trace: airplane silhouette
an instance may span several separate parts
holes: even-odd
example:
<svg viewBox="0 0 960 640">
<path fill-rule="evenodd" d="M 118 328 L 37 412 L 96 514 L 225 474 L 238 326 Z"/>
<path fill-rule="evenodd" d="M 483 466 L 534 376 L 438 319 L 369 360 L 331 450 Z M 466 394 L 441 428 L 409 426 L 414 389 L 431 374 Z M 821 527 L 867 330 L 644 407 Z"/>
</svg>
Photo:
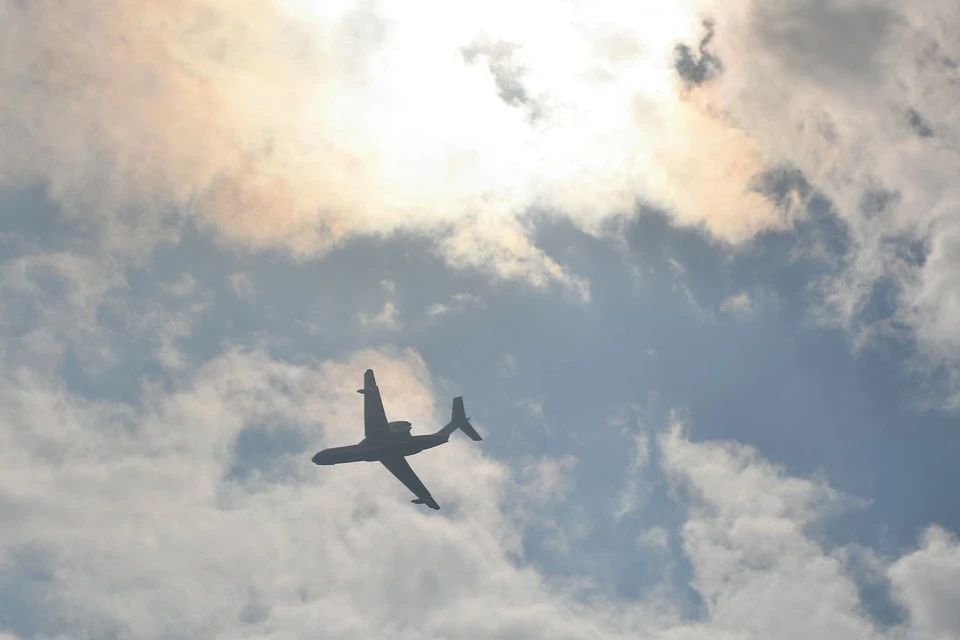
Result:
<svg viewBox="0 0 960 640">
<path fill-rule="evenodd" d="M 331 465 L 362 461 L 379 461 L 398 479 L 418 497 L 411 501 L 415 504 L 425 504 L 436 511 L 440 507 L 406 461 L 405 457 L 448 442 L 450 435 L 459 428 L 474 441 L 482 440 L 465 415 L 462 396 L 454 397 L 450 422 L 436 433 L 414 436 L 410 433 L 412 425 L 407 421 L 387 421 L 380 394 L 372 369 L 367 369 L 364 375 L 364 387 L 356 391 L 364 396 L 364 428 L 365 436 L 358 444 L 325 449 L 315 454 L 311 460 L 318 465 Z"/>
</svg>

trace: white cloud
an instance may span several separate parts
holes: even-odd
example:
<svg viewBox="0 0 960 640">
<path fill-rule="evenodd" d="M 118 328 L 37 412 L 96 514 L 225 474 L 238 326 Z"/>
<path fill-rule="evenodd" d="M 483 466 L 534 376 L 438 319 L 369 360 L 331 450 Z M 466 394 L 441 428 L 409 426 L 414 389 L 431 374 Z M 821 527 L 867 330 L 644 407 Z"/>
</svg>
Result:
<svg viewBox="0 0 960 640">
<path fill-rule="evenodd" d="M 954 392 L 960 387 L 957 315 L 957 227 L 960 118 L 953 107 L 960 96 L 960 51 L 950 29 L 960 18 L 953 0 L 903 4 L 882 0 L 759 0 L 568 4 L 489 2 L 467 8 L 432 1 L 413 10 L 400 3 L 339 3 L 332 9 L 307 0 L 267 3 L 208 0 L 185 7 L 167 0 L 132 10 L 114 0 L 103 0 L 92 13 L 45 0 L 26 4 L 6 0 L 2 6 L 2 40 L 19 53 L 0 69 L 0 131 L 13 151 L 0 158 L 0 180 L 7 185 L 39 183 L 74 216 L 99 229 L 105 245 L 132 255 L 175 235 L 185 216 L 216 229 L 228 241 L 254 247 L 285 247 L 298 256 L 316 255 L 352 237 L 410 231 L 432 235 L 449 263 L 543 286 L 561 285 L 582 301 L 590 298 L 589 283 L 559 264 L 531 241 L 534 215 L 564 215 L 592 234 L 635 210 L 640 202 L 663 208 L 680 225 L 704 228 L 711 238 L 739 247 L 762 233 L 789 229 L 809 201 L 791 186 L 777 202 L 760 193 L 760 175 L 775 167 L 795 167 L 831 202 L 851 237 L 841 274 L 824 282 L 822 302 L 832 321 L 862 335 L 868 301 L 879 284 L 894 282 L 897 308 L 893 321 L 908 328 L 928 369 L 944 371 Z M 693 86 L 676 77 L 676 44 L 694 49 L 705 33 L 704 16 L 715 22 L 706 50 L 722 67 Z"/>
<path fill-rule="evenodd" d="M 531 242 L 527 231 L 510 219 L 489 220 L 471 220 L 460 225 L 456 232 L 443 241 L 443 247 L 449 263 L 455 267 L 483 267 L 503 278 L 525 280 L 539 289 L 555 283 L 562 284 L 582 302 L 590 301 L 590 286 L 587 280 L 569 274 L 557 263 Z"/>
<path fill-rule="evenodd" d="M 674 281 L 672 287 L 674 292 L 680 294 L 693 313 L 703 322 L 712 321 L 713 315 L 711 311 L 703 307 L 697 300 L 686 279 L 687 273 L 687 268 L 681 261 L 671 256 L 667 258 L 667 264 L 674 277 Z"/>
<path fill-rule="evenodd" d="M 956 585 L 960 584 L 960 542 L 955 535 L 939 527 L 930 527 L 924 534 L 919 549 L 900 558 L 888 570 L 888 575 L 892 583 L 894 595 L 911 614 L 913 623 L 919 637 L 941 640 L 956 637 L 960 630 L 960 612 Z"/>
<path fill-rule="evenodd" d="M 737 318 L 744 320 L 754 318 L 759 314 L 778 306 L 779 298 L 775 292 L 763 288 L 757 287 L 749 291 L 741 290 L 723 300 L 720 306 L 720 311 Z"/>
<path fill-rule="evenodd" d="M 480 299 L 476 295 L 464 292 L 452 295 L 448 302 L 444 303 L 436 303 L 432 305 L 427 309 L 426 314 L 428 318 L 433 319 L 451 313 L 463 313 L 468 306 L 480 304 Z"/>
<path fill-rule="evenodd" d="M 381 284 L 386 300 L 380 312 L 374 316 L 370 316 L 364 312 L 357 314 L 362 325 L 370 325 L 382 327 L 392 330 L 398 330 L 401 326 L 399 318 L 399 312 L 396 305 L 396 288 L 394 282 L 385 279 Z"/>
<path fill-rule="evenodd" d="M 359 316 L 362 325 L 374 325 L 393 330 L 397 330 L 400 326 L 399 319 L 399 313 L 393 300 L 387 300 L 380 312 L 375 316 L 369 316 L 362 311 Z"/>
<path fill-rule="evenodd" d="M 261 2 L 209 0 L 188 7 L 167 0 L 133 11 L 114 0 L 102 0 L 92 14 L 50 3 L 3 3 L 3 40 L 19 52 L 0 72 L 3 138 L 18 141 L 0 165 L 0 176 L 8 183 L 40 182 L 73 213 L 103 226 L 105 240 L 134 252 L 175 233 L 183 216 L 191 216 L 229 240 L 253 247 L 283 246 L 300 256 L 322 252 L 350 237 L 412 230 L 442 236 L 441 250 L 454 265 L 485 268 L 502 277 L 563 284 L 581 298 L 588 296 L 585 280 L 570 274 L 534 245 L 521 221 L 531 211 L 559 210 L 589 231 L 597 231 L 605 220 L 633 213 L 639 199 L 670 209 L 680 224 L 702 226 L 724 241 L 741 242 L 761 230 L 786 227 L 790 220 L 749 182 L 765 165 L 759 146 L 738 127 L 681 94 L 672 66 L 674 44 L 698 39 L 701 28 L 695 2 L 628 6 L 611 1 L 557 11 L 553 3 L 537 0 L 519 11 L 513 3 L 499 1 L 466 7 L 431 1 L 413 10 L 403 3 L 338 3 L 333 10 L 308 0 Z M 153 69 L 149 83 L 141 75 L 145 67 Z"/>
<path fill-rule="evenodd" d="M 560 458 L 543 457 L 537 460 L 529 460 L 524 463 L 522 470 L 522 483 L 523 491 L 539 502 L 544 502 L 564 499 L 570 490 L 571 486 L 568 476 L 571 470 L 577 463 L 577 459 L 570 454 Z"/>
<path fill-rule="evenodd" d="M 519 407 L 524 409 L 535 418 L 542 418 L 544 414 L 543 406 L 542 403 L 531 399 L 525 399 L 514 403 Z"/>
<path fill-rule="evenodd" d="M 740 291 L 724 300 L 721 304 L 720 309 L 726 313 L 736 315 L 750 315 L 754 310 L 754 303 L 748 292 L 744 291 Z"/>
<path fill-rule="evenodd" d="M 535 245 L 518 216 L 531 205 L 560 208 L 587 229 L 632 207 L 639 196 L 669 207 L 676 219 L 734 243 L 789 223 L 798 207 L 780 211 L 745 188 L 754 172 L 772 162 L 792 162 L 833 199 L 854 238 L 845 273 L 828 287 L 828 301 L 844 323 L 854 323 L 873 282 L 893 276 L 902 284 L 898 318 L 912 328 L 929 363 L 957 376 L 955 305 L 956 101 L 955 3 L 933 1 L 915 6 L 816 1 L 718 4 L 716 50 L 726 66 L 720 78 L 676 98 L 664 56 L 678 37 L 697 34 L 695 5 L 500 6 L 360 10 L 314 5 L 335 15 L 287 21 L 261 3 L 156 3 L 132 8 L 106 2 L 96 11 L 42 2 L 0 4 L 0 38 L 14 52 L 0 69 L 0 135 L 16 142 L 0 160 L 5 183 L 43 182 L 70 214 L 99 225 L 106 248 L 136 252 L 174 234 L 180 218 L 167 219 L 170 208 L 217 227 L 229 241 L 311 255 L 353 235 L 415 229 L 440 234 L 449 261 L 546 286 L 559 283 L 588 300 L 589 282 L 570 274 Z M 438 514 L 415 508 L 404 488 L 375 464 L 316 469 L 308 458 L 320 446 L 354 443 L 362 436 L 356 377 L 368 366 L 375 367 L 389 417 L 411 419 L 418 432 L 443 423 L 448 405 L 436 399 L 427 365 L 416 353 L 361 352 L 343 360 L 295 366 L 256 350 L 228 350 L 194 370 L 176 347 L 208 302 L 189 275 L 170 290 L 183 298 L 164 306 L 132 304 L 114 255 L 35 252 L 5 263 L 0 274 L 0 407 L 0 584 L 12 579 L 9 562 L 53 564 L 36 627 L 50 637 L 301 637 L 321 630 L 328 637 L 791 638 L 935 639 L 960 636 L 955 596 L 960 542 L 936 526 L 900 558 L 870 560 L 888 577 L 908 620 L 887 630 L 866 613 L 844 553 L 811 536 L 805 528 L 857 502 L 818 479 L 796 478 L 737 442 L 691 442 L 679 423 L 657 438 L 637 435 L 627 497 L 657 465 L 688 514 L 678 534 L 706 610 L 693 620 L 663 594 L 639 602 L 549 579 L 522 555 L 526 522 L 510 508 L 518 493 L 558 501 L 570 488 L 568 458 L 541 460 L 515 472 L 463 437 L 411 461 L 444 508 Z M 86 367 L 111 364 L 128 357 L 100 316 L 106 310 L 178 375 L 166 386 L 147 383 L 127 402 L 90 401 L 71 391 L 57 369 L 66 347 L 77 348 Z M 488 26 L 501 40 L 522 42 L 513 54 L 481 41 L 471 63 L 461 48 Z M 278 443 L 281 453 L 244 452 L 240 438 L 258 429 Z M 900 255 L 904 238 L 924 240 L 930 251 L 926 262 L 914 264 Z M 861 208 L 864 193 L 879 187 L 900 192 L 886 207 Z M 587 527 L 557 528 L 556 549 L 565 550 Z M 499 99 L 520 86 L 536 109 Z M 396 307 L 385 306 L 375 320 L 396 325 Z M 909 105 L 933 135 L 918 138 Z M 658 544 L 660 531 L 646 522 L 641 538 Z M 518 363 L 508 354 L 501 373 L 514 374 Z M 454 26 L 439 30 L 429 16 Z M 384 283 L 388 305 L 396 290 Z"/>
<path fill-rule="evenodd" d="M 517 371 L 517 362 L 515 357 L 511 354 L 505 354 L 501 359 L 500 366 L 498 370 L 500 377 L 504 378 L 512 376 Z"/>
<path fill-rule="evenodd" d="M 960 383 L 960 326 L 954 323 L 959 262 L 953 258 L 960 204 L 960 187 L 954 177 L 960 172 L 960 116 L 953 107 L 960 97 L 960 47 L 947 26 L 960 21 L 960 4 L 942 0 L 908 4 L 867 0 L 776 0 L 772 2 L 709 3 L 717 27 L 709 50 L 723 62 L 723 73 L 694 91 L 696 99 L 734 120 L 759 146 L 768 163 L 797 167 L 816 190 L 828 197 L 850 237 L 840 273 L 826 280 L 821 287 L 824 318 L 863 339 L 886 334 L 883 324 L 908 328 L 929 368 L 939 368 L 951 378 L 954 393 Z M 895 308 L 892 318 L 877 325 L 867 302 L 891 283 Z"/>
<path fill-rule="evenodd" d="M 427 309 L 426 313 L 429 318 L 434 318 L 445 314 L 450 312 L 450 307 L 443 303 L 435 303 Z"/>
<path fill-rule="evenodd" d="M 651 453 L 650 437 L 642 425 L 638 420 L 636 430 L 631 433 L 628 429 L 623 429 L 629 436 L 632 444 L 626 482 L 620 491 L 619 506 L 614 515 L 617 520 L 635 512 L 643 503 L 647 490 L 648 481 L 643 474 L 650 461 Z"/>
<path fill-rule="evenodd" d="M 96 375 L 131 360 L 125 352 L 132 348 L 147 350 L 149 358 L 169 370 L 180 370 L 188 360 L 180 351 L 179 343 L 192 334 L 194 322 L 211 308 L 213 301 L 209 292 L 200 289 L 195 278 L 187 273 L 170 282 L 160 283 L 160 290 L 167 295 L 154 299 L 135 299 L 123 273 L 111 256 L 94 253 L 31 250 L 0 265 L 0 302 L 6 310 L 0 317 L 0 351 L 11 368 L 44 369 L 54 373 L 69 353 L 83 371 Z"/>
<path fill-rule="evenodd" d="M 890 575 L 910 616 L 908 626 L 885 634 L 863 613 L 856 587 L 841 563 L 804 532 L 805 526 L 852 502 L 820 481 L 794 478 L 735 443 L 693 443 L 677 425 L 659 437 L 660 460 L 674 485 L 690 495 L 690 515 L 680 534 L 695 575 L 694 585 L 707 604 L 705 618 L 684 620 L 662 590 L 644 601 L 617 600 L 597 592 L 585 601 L 577 588 L 549 580 L 521 561 L 524 524 L 507 507 L 518 490 L 538 499 L 555 500 L 566 495 L 573 458 L 532 460 L 517 477 L 463 437 L 410 461 L 444 507 L 438 514 L 415 508 L 404 488 L 375 464 L 317 468 L 308 459 L 317 448 L 354 442 L 361 437 L 361 404 L 353 390 L 364 367 L 376 369 L 389 416 L 411 419 L 418 431 L 441 423 L 444 417 L 424 362 L 410 350 L 394 357 L 367 350 L 344 360 L 301 366 L 273 360 L 261 351 L 227 351 L 168 389 L 146 388 L 133 406 L 88 401 L 59 389 L 56 379 L 41 372 L 4 372 L 0 395 L 5 410 L 0 419 L 0 500 L 7 524 L 0 533 L 0 558 L 21 557 L 24 551 L 57 563 L 37 625 L 52 635 L 116 635 L 122 638 L 303 636 L 321 628 L 327 637 L 483 637 L 634 638 L 760 637 L 931 638 L 959 631 L 948 604 L 952 596 L 958 541 L 934 528 L 919 549 L 891 563 Z M 277 439 L 295 437 L 285 453 L 256 456 L 253 473 L 237 477 L 238 438 L 250 429 L 262 429 Z M 570 527 L 557 525 L 553 543 L 559 553 L 590 529 L 575 521 Z M 649 528 L 643 539 L 660 545 L 661 531 Z"/>
<path fill-rule="evenodd" d="M 20 515 L 0 536 L 5 556 L 26 544 L 54 555 L 62 565 L 50 589 L 59 614 L 78 620 L 86 629 L 115 628 L 123 637 L 159 637 L 175 629 L 182 638 L 199 635 L 206 626 L 243 634 L 241 618 L 246 607 L 265 606 L 262 632 L 277 624 L 289 630 L 290 615 L 314 601 L 313 615 L 320 615 L 342 589 L 364 589 L 390 561 L 375 554 L 384 525 L 412 545 L 431 537 L 439 564 L 410 572 L 429 583 L 449 552 L 483 559 L 490 535 L 475 529 L 475 542 L 459 547 L 426 516 L 410 505 L 391 477 L 370 467 L 320 469 L 309 463 L 309 451 L 261 461 L 262 472 L 242 482 L 230 477 L 237 437 L 247 428 L 293 427 L 310 446 L 360 440 L 362 421 L 353 388 L 364 366 L 376 366 L 381 386 L 391 390 L 387 410 L 421 424 L 438 424 L 432 396 L 422 385 L 422 364 L 412 355 L 392 363 L 373 353 L 360 353 L 349 363 L 324 363 L 316 371 L 274 362 L 257 353 L 231 352 L 202 368 L 182 390 L 167 394 L 149 390 L 138 408 L 109 407 L 66 396 L 36 380 L 6 380 L 5 397 L 3 503 Z M 506 477 L 499 466 L 476 458 L 479 453 L 465 442 L 448 448 L 438 469 L 438 457 L 421 456 L 414 465 L 448 509 L 486 499 Z M 407 524 L 389 525 L 390 517 L 371 527 L 358 522 L 351 542 L 337 543 L 328 533 L 350 521 L 357 509 L 392 512 Z M 372 621 L 358 615 L 355 602 L 344 611 L 346 625 L 354 630 L 389 623 L 370 610 Z M 337 565 L 363 555 L 369 560 L 351 568 Z M 469 518 L 478 517 L 483 508 L 471 507 Z M 465 464 L 472 470 L 468 477 L 460 471 Z"/>
<path fill-rule="evenodd" d="M 686 274 L 686 267 L 681 261 L 671 255 L 666 261 L 669 267 L 674 274 L 678 277 L 684 277 Z"/>
<path fill-rule="evenodd" d="M 4 312 L 0 316 L 0 329 L 6 339 L 0 345 L 8 367 L 26 365 L 37 367 L 42 363 L 53 370 L 60 364 L 68 346 L 72 348 L 85 368 L 96 371 L 115 363 L 114 346 L 109 332 L 100 324 L 98 315 L 103 306 L 115 302 L 126 286 L 126 282 L 113 266 L 108 256 L 34 250 L 0 264 L 0 299 Z"/>
<path fill-rule="evenodd" d="M 646 530 L 641 535 L 639 539 L 640 544 L 644 546 L 663 550 L 667 548 L 669 543 L 669 533 L 662 527 L 657 526 Z"/>
<path fill-rule="evenodd" d="M 805 531 L 806 527 L 835 512 L 858 502 L 837 492 L 821 480 L 790 477 L 782 469 L 761 459 L 756 451 L 735 443 L 693 443 L 686 438 L 683 424 L 675 420 L 670 429 L 659 438 L 662 463 L 676 486 L 687 491 L 691 499 L 690 515 L 681 532 L 682 542 L 695 574 L 693 584 L 706 604 L 710 627 L 752 637 L 823 638 L 925 638 L 922 608 L 907 607 L 911 617 L 904 627 L 883 632 L 876 623 L 864 614 L 856 582 L 846 573 L 844 564 Z M 960 631 L 960 627 L 952 626 L 953 633 Z"/>
<path fill-rule="evenodd" d="M 168 293 L 176 297 L 186 297 L 196 289 L 197 281 L 195 277 L 187 273 L 183 273 L 179 278 L 172 282 L 161 284 L 161 288 Z"/>
<path fill-rule="evenodd" d="M 228 279 L 231 289 L 239 298 L 250 301 L 253 300 L 257 293 L 257 288 L 248 273 L 239 272 L 230 275 Z"/>
</svg>

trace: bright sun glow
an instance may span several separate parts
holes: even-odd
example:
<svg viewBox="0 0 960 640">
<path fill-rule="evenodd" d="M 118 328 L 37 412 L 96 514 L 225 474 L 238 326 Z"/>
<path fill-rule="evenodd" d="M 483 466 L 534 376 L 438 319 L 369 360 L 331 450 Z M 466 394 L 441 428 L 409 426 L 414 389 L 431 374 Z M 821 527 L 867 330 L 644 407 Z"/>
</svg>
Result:
<svg viewBox="0 0 960 640">
<path fill-rule="evenodd" d="M 722 148 L 710 150 L 715 157 L 749 157 L 745 165 L 760 168 L 747 140 L 730 142 L 721 133 L 727 128 L 682 102 L 673 63 L 677 43 L 696 43 L 703 29 L 696 7 L 688 2 L 509 2 L 500 0 L 486 3 L 384 3 L 377 8 L 377 28 L 360 34 L 349 31 L 341 46 L 353 49 L 364 82 L 337 87 L 334 100 L 337 130 L 350 136 L 331 139 L 330 127 L 319 126 L 325 136 L 300 142 L 304 147 L 339 148 L 363 168 L 364 198 L 352 208 L 355 225 L 380 224 L 385 215 L 401 226 L 407 221 L 442 223 L 463 215 L 512 216 L 538 204 L 560 208 L 588 227 L 608 216 L 631 210 L 637 198 L 682 210 L 682 217 L 696 224 L 705 209 L 688 186 L 705 176 L 696 159 L 676 159 L 678 144 L 696 137 L 718 141 Z M 362 15 L 364 5 L 290 0 L 285 4 L 296 16 L 326 33 L 338 31 Z M 750 197 L 742 183 L 709 191 L 730 201 L 709 203 L 714 208 L 754 211 L 767 205 Z M 325 86 L 308 114 L 329 114 L 331 99 Z M 716 230 L 734 240 L 743 232 L 728 220 Z M 663 164 L 683 163 L 678 172 L 663 173 Z"/>
</svg>

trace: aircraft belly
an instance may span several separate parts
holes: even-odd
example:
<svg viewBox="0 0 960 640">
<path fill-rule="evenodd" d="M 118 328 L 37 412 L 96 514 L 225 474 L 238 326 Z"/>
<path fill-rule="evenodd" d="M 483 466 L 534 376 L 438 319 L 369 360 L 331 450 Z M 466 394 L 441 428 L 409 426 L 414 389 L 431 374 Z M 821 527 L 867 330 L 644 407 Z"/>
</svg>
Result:
<svg viewBox="0 0 960 640">
<path fill-rule="evenodd" d="M 411 442 L 395 442 L 387 444 L 370 446 L 365 447 L 366 451 L 365 460 L 372 461 L 377 461 L 387 457 L 408 456 L 419 452 L 423 450 L 423 446 L 419 444 Z"/>
<path fill-rule="evenodd" d="M 337 464 L 361 461 L 365 459 L 363 450 L 353 446 L 341 447 L 327 450 L 322 453 L 328 464 Z"/>
<path fill-rule="evenodd" d="M 386 442 L 369 442 L 324 450 L 313 460 L 319 464 L 339 464 L 363 461 L 380 461 L 386 458 L 404 457 L 418 453 L 437 444 L 432 441 L 410 438 L 399 441 L 395 440 Z"/>
</svg>

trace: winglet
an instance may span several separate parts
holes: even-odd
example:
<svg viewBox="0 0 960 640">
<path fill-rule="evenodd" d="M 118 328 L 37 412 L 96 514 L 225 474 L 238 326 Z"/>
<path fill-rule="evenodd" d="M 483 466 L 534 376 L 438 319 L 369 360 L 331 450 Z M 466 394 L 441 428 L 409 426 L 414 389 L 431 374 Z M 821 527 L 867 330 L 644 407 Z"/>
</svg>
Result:
<svg viewBox="0 0 960 640">
<path fill-rule="evenodd" d="M 431 508 L 435 510 L 439 510 L 440 508 L 438 504 L 430 495 L 427 500 L 422 499 L 418 498 L 410 501 L 414 504 L 425 504 Z"/>
</svg>

